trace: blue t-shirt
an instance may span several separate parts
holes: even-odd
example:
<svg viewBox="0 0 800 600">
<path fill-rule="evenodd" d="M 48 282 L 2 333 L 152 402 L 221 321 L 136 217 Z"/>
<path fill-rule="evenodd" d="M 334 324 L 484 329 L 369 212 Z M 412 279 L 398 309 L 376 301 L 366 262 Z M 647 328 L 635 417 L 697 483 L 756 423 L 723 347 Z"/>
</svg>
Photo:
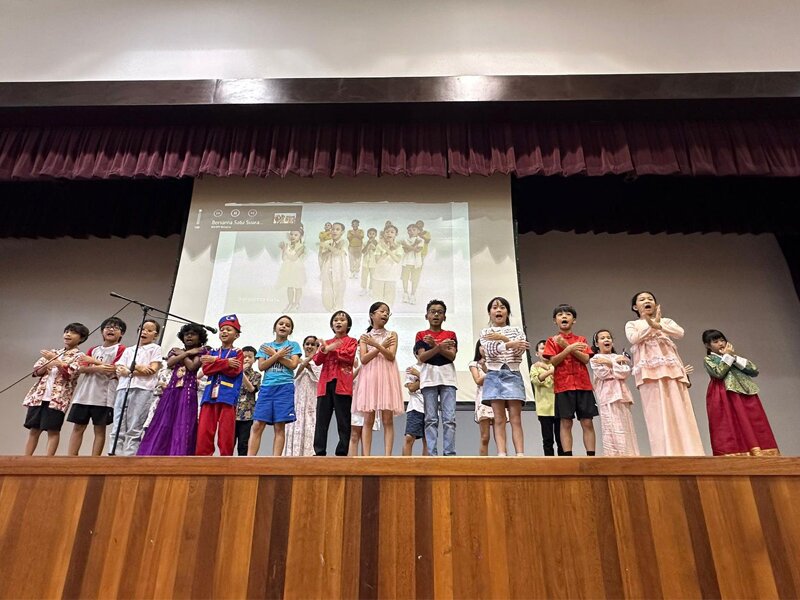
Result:
<svg viewBox="0 0 800 600">
<path fill-rule="evenodd" d="M 261 387 L 266 387 L 293 383 L 293 371 L 288 368 L 279 362 L 275 362 L 263 375 Z M 295 355 L 302 356 L 302 352 L 298 342 L 287 340 L 281 343 L 273 341 L 264 344 L 261 346 L 268 346 L 276 350 L 279 350 L 287 345 L 291 348 L 288 356 Z M 260 347 L 255 359 L 268 359 L 269 357 Z"/>
</svg>

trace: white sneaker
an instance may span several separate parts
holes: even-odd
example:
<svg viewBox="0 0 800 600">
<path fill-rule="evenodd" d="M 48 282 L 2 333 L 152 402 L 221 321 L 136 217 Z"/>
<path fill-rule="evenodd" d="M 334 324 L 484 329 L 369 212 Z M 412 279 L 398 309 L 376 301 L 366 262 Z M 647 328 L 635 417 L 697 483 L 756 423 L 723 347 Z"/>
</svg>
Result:
<svg viewBox="0 0 800 600">
<path fill-rule="evenodd" d="M 403 294 L 402 302 L 405 303 L 409 303 L 409 294 L 405 292 Z"/>
<path fill-rule="evenodd" d="M 415 295 L 411 294 L 409 297 L 409 303 L 413 305 L 416 305 L 417 301 L 416 300 Z"/>
</svg>

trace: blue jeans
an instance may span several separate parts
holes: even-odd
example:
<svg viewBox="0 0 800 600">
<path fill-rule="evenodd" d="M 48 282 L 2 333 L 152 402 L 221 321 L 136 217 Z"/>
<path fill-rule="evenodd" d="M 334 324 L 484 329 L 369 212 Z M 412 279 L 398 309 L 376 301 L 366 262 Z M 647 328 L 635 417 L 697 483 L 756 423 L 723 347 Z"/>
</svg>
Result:
<svg viewBox="0 0 800 600">
<path fill-rule="evenodd" d="M 440 386 L 426 387 L 421 390 L 424 399 L 425 415 L 425 437 L 430 455 L 434 456 L 438 455 L 437 440 L 438 442 L 439 409 L 441 408 L 443 427 L 443 436 L 444 456 L 455 456 L 455 435 L 456 423 L 455 419 L 456 401 L 456 386 L 438 385 Z"/>
</svg>

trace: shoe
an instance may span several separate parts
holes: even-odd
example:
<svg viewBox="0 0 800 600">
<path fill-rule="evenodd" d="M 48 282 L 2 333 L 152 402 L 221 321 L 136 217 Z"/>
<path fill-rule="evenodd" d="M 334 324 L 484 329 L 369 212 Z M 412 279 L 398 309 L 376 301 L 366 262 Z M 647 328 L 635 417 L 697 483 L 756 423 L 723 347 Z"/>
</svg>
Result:
<svg viewBox="0 0 800 600">
<path fill-rule="evenodd" d="M 408 293 L 404 292 L 402 302 L 407 304 L 408 302 L 409 304 L 409 297 Z"/>
<path fill-rule="evenodd" d="M 416 305 L 417 301 L 416 300 L 415 295 L 411 294 L 409 297 L 409 303 L 413 305 Z"/>
</svg>

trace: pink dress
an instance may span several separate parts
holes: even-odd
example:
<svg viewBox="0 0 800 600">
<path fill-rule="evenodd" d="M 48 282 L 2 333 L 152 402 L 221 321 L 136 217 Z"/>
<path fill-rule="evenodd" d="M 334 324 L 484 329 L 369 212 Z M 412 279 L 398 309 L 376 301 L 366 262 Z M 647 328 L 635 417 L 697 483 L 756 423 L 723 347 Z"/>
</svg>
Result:
<svg viewBox="0 0 800 600">
<path fill-rule="evenodd" d="M 638 442 L 630 406 L 633 404 L 633 397 L 624 380 L 631 374 L 631 368 L 629 364 L 617 362 L 618 354 L 595 354 L 590 360 L 590 365 L 594 374 L 593 386 L 601 423 L 603 451 L 604 456 L 639 456 Z M 613 366 L 605 363 L 604 358 L 613 361 Z"/>
<path fill-rule="evenodd" d="M 397 416 L 404 412 L 403 389 L 396 361 L 390 361 L 380 353 L 366 364 L 362 364 L 354 388 L 352 410 L 360 412 L 373 412 L 379 410 L 389 410 Z M 379 343 L 384 344 L 392 332 L 382 329 L 374 329 L 366 334 L 376 339 Z M 372 350 L 372 346 L 368 346 L 368 350 Z"/>
<path fill-rule="evenodd" d="M 661 330 L 652 329 L 644 319 L 627 322 L 626 335 L 632 346 L 633 372 L 640 395 L 653 456 L 682 456 L 705 455 L 688 389 L 688 381 L 683 364 L 672 338 L 681 339 L 684 334 L 683 328 L 669 318 L 661 318 Z"/>
</svg>

